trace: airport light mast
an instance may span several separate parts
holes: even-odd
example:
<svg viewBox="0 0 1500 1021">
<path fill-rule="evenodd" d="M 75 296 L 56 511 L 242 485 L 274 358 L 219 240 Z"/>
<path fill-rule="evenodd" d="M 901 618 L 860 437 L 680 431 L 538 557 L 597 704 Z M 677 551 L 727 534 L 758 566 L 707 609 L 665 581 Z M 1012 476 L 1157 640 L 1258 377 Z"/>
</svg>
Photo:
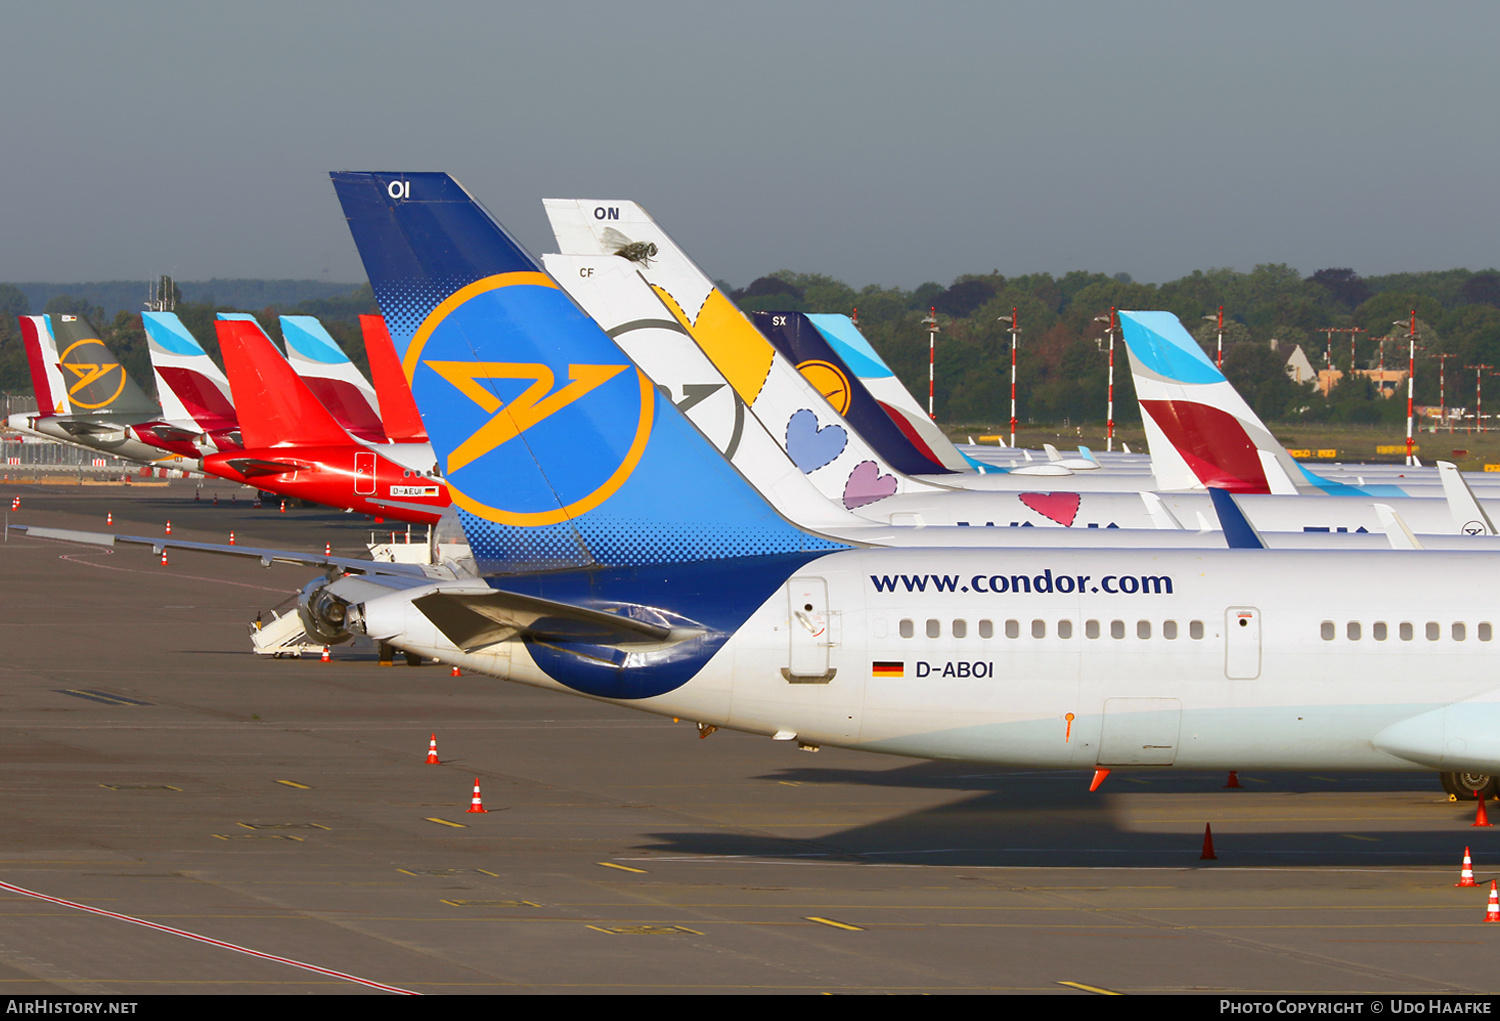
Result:
<svg viewBox="0 0 1500 1021">
<path fill-rule="evenodd" d="M 1211 315 L 1202 317 L 1204 320 L 1213 321 L 1217 318 L 1217 351 L 1216 366 L 1222 373 L 1223 351 L 1223 306 L 1219 306 L 1217 317 Z"/>
<path fill-rule="evenodd" d="M 998 321 L 1011 323 L 1007 330 L 1010 334 L 1011 340 L 1010 417 L 1010 439 L 1011 447 L 1015 448 L 1017 419 L 1016 412 L 1016 370 L 1017 334 L 1022 331 L 1018 324 L 1018 313 L 1017 308 L 1013 307 L 1011 317 L 999 316 Z"/>
<path fill-rule="evenodd" d="M 1108 350 L 1107 423 L 1107 450 L 1112 452 L 1113 437 L 1115 424 L 1113 416 L 1114 354 L 1115 307 L 1111 307 L 1108 316 L 1093 318 L 1097 322 L 1107 322 Z"/>
<path fill-rule="evenodd" d="M 1472 369 L 1476 371 L 1476 421 L 1478 425 L 1478 430 L 1481 434 L 1484 432 L 1482 414 L 1482 375 L 1485 370 L 1496 367 L 1488 364 L 1465 365 L 1465 369 Z"/>
<path fill-rule="evenodd" d="M 1406 452 L 1406 465 L 1410 466 L 1414 463 L 1413 452 L 1413 420 L 1414 406 L 1413 402 L 1415 365 L 1414 358 L 1417 335 L 1415 309 L 1410 312 L 1409 336 L 1409 363 L 1408 386 Z M 1391 324 L 1399 326 L 1408 324 L 1398 321 Z"/>
<path fill-rule="evenodd" d="M 934 307 L 930 307 L 929 316 L 920 321 L 927 326 L 929 333 L 929 418 L 935 421 L 935 406 L 934 397 L 935 393 L 934 376 L 935 352 L 935 338 L 939 328 Z"/>
<path fill-rule="evenodd" d="M 1449 434 L 1453 432 L 1451 421 L 1446 411 L 1445 386 L 1445 361 L 1458 356 L 1455 354 L 1439 353 L 1433 356 L 1439 360 L 1440 376 L 1440 412 L 1443 422 L 1447 425 Z"/>
</svg>

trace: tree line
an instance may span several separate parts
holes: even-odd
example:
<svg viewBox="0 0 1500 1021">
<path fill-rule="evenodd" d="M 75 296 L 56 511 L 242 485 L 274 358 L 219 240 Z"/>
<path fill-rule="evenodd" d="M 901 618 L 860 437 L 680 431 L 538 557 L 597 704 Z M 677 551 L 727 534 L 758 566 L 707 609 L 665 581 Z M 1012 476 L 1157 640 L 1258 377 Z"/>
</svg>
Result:
<svg viewBox="0 0 1500 1021">
<path fill-rule="evenodd" d="M 1309 386 L 1293 384 L 1269 341 L 1301 345 L 1315 369 L 1324 367 L 1328 335 L 1319 330 L 1355 327 L 1357 368 L 1372 368 L 1379 359 L 1382 336 L 1387 368 L 1406 368 L 1406 321 L 1414 308 L 1419 332 L 1415 397 L 1418 403 L 1438 404 L 1438 353 L 1446 353 L 1446 404 L 1473 406 L 1475 372 L 1463 366 L 1486 364 L 1500 368 L 1500 271 L 1463 269 L 1362 278 L 1350 268 L 1323 269 L 1307 276 L 1284 264 L 1263 264 L 1246 273 L 1228 269 L 1200 271 L 1161 285 L 1137 283 L 1128 276 L 1074 271 L 1059 278 L 1045 272 L 1007 278 L 998 273 L 960 276 L 947 286 L 931 281 L 910 291 L 873 285 L 858 290 L 826 275 L 779 271 L 729 293 L 744 310 L 849 312 L 857 308 L 860 329 L 914 394 L 926 394 L 928 331 L 922 321 L 934 307 L 939 328 L 936 351 L 937 417 L 953 424 L 997 424 L 1009 419 L 1010 317 L 1015 308 L 1018 322 L 1018 417 L 1025 423 L 1101 422 L 1105 419 L 1107 375 L 1106 319 L 1111 308 L 1174 312 L 1211 356 L 1218 343 L 1218 310 L 1224 307 L 1224 373 L 1266 421 L 1395 423 L 1405 418 L 1405 401 L 1381 398 L 1368 380 L 1346 380 L 1326 398 Z M 1116 333 L 1116 421 L 1139 421 L 1125 353 Z M 1351 361 L 1348 333 L 1333 333 L 1333 366 L 1348 371 Z"/>
<path fill-rule="evenodd" d="M 1106 322 L 1109 309 L 1166 310 L 1176 314 L 1211 355 L 1217 344 L 1217 310 L 1224 308 L 1224 372 L 1263 418 L 1275 422 L 1396 423 L 1405 417 L 1404 400 L 1383 400 L 1368 381 L 1347 378 L 1327 396 L 1290 380 L 1269 341 L 1301 345 L 1315 369 L 1323 367 L 1328 337 L 1319 330 L 1357 328 L 1355 355 L 1358 368 L 1374 367 L 1383 337 L 1386 366 L 1405 367 L 1407 316 L 1415 309 L 1419 334 L 1416 401 L 1438 404 L 1438 353 L 1447 354 L 1447 405 L 1473 405 L 1476 365 L 1500 366 L 1500 271 L 1460 269 L 1362 278 L 1350 268 L 1322 269 L 1306 277 L 1285 264 L 1263 264 L 1246 273 L 1224 268 L 1199 271 L 1162 285 L 1137 283 L 1127 275 L 1075 271 L 1058 278 L 1046 273 L 1007 277 L 998 273 L 962 275 L 946 286 L 932 281 L 910 290 L 872 285 L 857 289 L 829 276 L 783 270 L 759 278 L 740 290 L 719 284 L 744 311 L 858 312 L 860 329 L 914 394 L 926 393 L 928 331 L 923 321 L 934 308 L 939 329 L 936 359 L 938 419 L 953 424 L 999 424 L 1009 417 L 1010 320 L 1014 308 L 1018 323 L 1018 418 L 1034 423 L 1103 422 L 1106 408 Z M 338 295 L 254 308 L 208 301 L 180 301 L 175 310 L 206 350 L 219 357 L 213 317 L 220 311 L 249 312 L 279 341 L 279 314 L 316 315 L 360 368 L 367 367 L 356 316 L 378 311 L 368 284 Z M 55 294 L 41 311 L 85 315 L 135 378 L 149 390 L 154 386 L 140 313 L 120 310 L 112 316 L 77 294 Z M 32 311 L 22 288 L 0 283 L 0 390 L 27 392 L 31 383 L 15 317 Z M 1125 352 L 1116 334 L 1116 421 L 1138 421 Z M 1349 333 L 1334 333 L 1333 366 L 1346 371 L 1351 365 Z M 241 282 L 246 297 L 260 293 L 253 282 Z"/>
</svg>

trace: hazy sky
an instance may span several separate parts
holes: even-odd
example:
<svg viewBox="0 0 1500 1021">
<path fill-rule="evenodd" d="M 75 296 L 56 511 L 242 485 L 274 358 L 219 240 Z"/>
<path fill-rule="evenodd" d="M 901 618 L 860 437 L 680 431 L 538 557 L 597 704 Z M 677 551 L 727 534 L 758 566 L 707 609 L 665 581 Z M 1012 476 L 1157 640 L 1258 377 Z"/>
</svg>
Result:
<svg viewBox="0 0 1500 1021">
<path fill-rule="evenodd" d="M 1285 261 L 1303 271 L 1350 265 L 1362 274 L 1497 265 L 1495 183 L 1500 174 L 1497 3 L 923 2 L 562 3 L 404 2 L 48 3 L 7 5 L 0 73 L 5 195 L 0 198 L 0 280 L 79 281 L 152 277 L 364 277 L 326 174 L 330 169 L 451 171 L 536 252 L 552 249 L 542 197 L 632 198 L 644 204 L 710 274 L 739 286 L 778 268 L 829 273 L 851 284 L 915 285 L 964 273 L 1096 270 L 1159 282 L 1204 268 Z"/>
</svg>

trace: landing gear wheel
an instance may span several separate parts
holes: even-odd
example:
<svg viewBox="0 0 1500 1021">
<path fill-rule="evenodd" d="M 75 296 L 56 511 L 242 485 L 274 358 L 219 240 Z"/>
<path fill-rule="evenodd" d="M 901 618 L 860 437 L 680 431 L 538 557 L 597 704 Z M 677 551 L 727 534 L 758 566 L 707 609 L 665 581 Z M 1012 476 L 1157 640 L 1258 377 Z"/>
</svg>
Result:
<svg viewBox="0 0 1500 1021">
<path fill-rule="evenodd" d="M 1477 791 L 1486 800 L 1494 799 L 1500 789 L 1500 783 L 1495 776 L 1473 773 L 1440 773 L 1440 781 L 1444 789 L 1450 796 L 1450 800 L 1474 801 Z"/>
</svg>

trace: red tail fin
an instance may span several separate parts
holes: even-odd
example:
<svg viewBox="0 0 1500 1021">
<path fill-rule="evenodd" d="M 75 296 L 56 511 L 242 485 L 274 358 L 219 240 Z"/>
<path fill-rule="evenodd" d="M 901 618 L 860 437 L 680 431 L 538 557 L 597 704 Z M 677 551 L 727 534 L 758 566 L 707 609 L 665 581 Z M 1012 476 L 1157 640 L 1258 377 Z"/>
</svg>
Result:
<svg viewBox="0 0 1500 1021">
<path fill-rule="evenodd" d="M 429 439 L 383 318 L 372 315 L 359 315 L 372 380 L 379 402 L 386 436 L 394 442 L 427 443 Z"/>
<path fill-rule="evenodd" d="M 354 442 L 349 434 L 313 395 L 251 316 L 223 313 L 215 325 L 246 448 L 294 444 L 319 445 L 348 445 Z"/>
</svg>

